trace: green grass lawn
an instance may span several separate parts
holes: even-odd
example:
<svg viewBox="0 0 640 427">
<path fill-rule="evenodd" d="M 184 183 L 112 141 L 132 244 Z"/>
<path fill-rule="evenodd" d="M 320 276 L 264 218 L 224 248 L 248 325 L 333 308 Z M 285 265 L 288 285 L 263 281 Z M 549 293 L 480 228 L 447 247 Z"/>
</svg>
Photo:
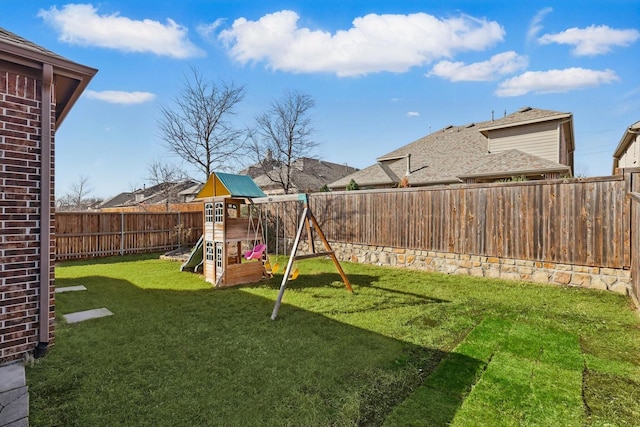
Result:
<svg viewBox="0 0 640 427">
<path fill-rule="evenodd" d="M 179 272 L 179 265 L 150 255 L 58 264 L 56 268 L 56 287 L 83 285 L 89 290 L 56 295 L 57 328 L 56 343 L 47 356 L 27 368 L 31 426 L 335 426 L 357 425 L 420 426 L 623 426 L 640 425 L 640 319 L 627 298 L 607 292 L 445 275 L 343 263 L 356 292 L 348 293 L 330 261 L 316 259 L 300 262 L 301 276 L 287 288 L 277 321 L 269 319 L 282 276 L 255 285 L 216 291 L 198 275 Z M 115 315 L 74 324 L 65 324 L 62 314 L 102 307 L 110 309 Z"/>
</svg>

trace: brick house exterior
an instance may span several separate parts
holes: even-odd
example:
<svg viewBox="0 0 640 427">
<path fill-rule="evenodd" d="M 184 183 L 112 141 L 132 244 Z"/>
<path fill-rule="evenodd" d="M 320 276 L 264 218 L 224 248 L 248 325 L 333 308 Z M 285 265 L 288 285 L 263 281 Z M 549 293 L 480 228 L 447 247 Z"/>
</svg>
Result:
<svg viewBox="0 0 640 427">
<path fill-rule="evenodd" d="M 97 71 L 93 69 L 73 62 L 0 28 L 0 365 L 24 358 L 31 352 L 37 357 L 43 355 L 54 340 L 55 313 L 54 294 L 54 261 L 55 257 L 54 212 L 55 203 L 54 180 L 54 140 L 56 130 Z"/>
</svg>

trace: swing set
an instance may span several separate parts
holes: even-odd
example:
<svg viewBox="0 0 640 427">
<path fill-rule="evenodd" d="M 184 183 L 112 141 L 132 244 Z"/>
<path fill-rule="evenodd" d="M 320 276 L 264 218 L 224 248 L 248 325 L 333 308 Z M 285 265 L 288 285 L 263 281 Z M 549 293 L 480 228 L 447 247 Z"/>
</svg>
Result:
<svg viewBox="0 0 640 427">
<path fill-rule="evenodd" d="M 308 194 L 291 195 L 273 196 L 262 198 L 253 199 L 253 204 L 280 202 L 296 200 L 303 203 L 303 211 L 299 218 L 297 231 L 280 287 L 279 293 L 271 316 L 272 321 L 276 319 L 287 284 L 289 280 L 294 280 L 299 276 L 299 271 L 294 262 L 299 260 L 327 256 L 331 258 L 346 288 L 349 292 L 353 292 L 351 285 L 338 260 L 316 219 L 309 205 Z M 308 242 L 308 253 L 299 255 L 297 254 L 302 237 L 306 230 Z M 314 231 L 321 241 L 324 247 L 324 251 L 317 251 L 314 242 Z"/>
<path fill-rule="evenodd" d="M 205 279 L 217 287 L 225 287 L 257 282 L 263 279 L 270 278 L 279 271 L 279 227 L 281 223 L 278 208 L 282 202 L 298 201 L 302 206 L 302 210 L 276 302 L 271 317 L 275 321 L 288 282 L 297 278 L 299 274 L 296 261 L 316 257 L 331 257 L 348 291 L 352 292 L 351 285 L 310 208 L 307 194 L 266 196 L 249 176 L 218 173 L 213 173 L 197 197 L 204 200 L 204 231 L 200 249 L 202 269 Z M 267 234 L 268 226 L 263 226 L 263 204 L 275 205 L 275 263 L 271 263 L 268 255 Z M 305 232 L 308 242 L 308 253 L 298 255 L 299 246 Z M 324 245 L 324 250 L 316 251 L 314 233 Z M 283 245 L 283 256 L 286 251 L 286 230 Z M 195 257 L 198 247 L 192 253 L 191 257 Z M 265 213 L 264 222 L 268 219 Z"/>
</svg>

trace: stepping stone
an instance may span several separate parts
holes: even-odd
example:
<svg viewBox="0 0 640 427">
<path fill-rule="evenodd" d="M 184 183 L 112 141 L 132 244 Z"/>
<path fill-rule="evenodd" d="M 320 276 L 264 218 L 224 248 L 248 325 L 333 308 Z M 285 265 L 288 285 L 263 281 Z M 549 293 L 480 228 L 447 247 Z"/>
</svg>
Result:
<svg viewBox="0 0 640 427">
<path fill-rule="evenodd" d="M 91 319 L 110 316 L 114 314 L 106 308 L 98 308 L 100 309 L 95 309 L 78 312 L 68 314 L 63 316 L 68 323 L 75 323 Z"/>
<path fill-rule="evenodd" d="M 26 379 L 24 366 L 20 364 L 13 364 L 0 367 L 0 377 L 3 379 L 0 383 L 0 393 L 6 392 L 10 390 L 22 387 L 26 385 Z"/>
<path fill-rule="evenodd" d="M 86 287 L 82 285 L 77 285 L 79 286 L 72 286 L 66 287 L 56 288 L 55 292 L 58 293 L 68 292 L 77 291 L 83 291 L 88 289 Z"/>
<path fill-rule="evenodd" d="M 28 389 L 25 378 L 24 366 L 16 364 L 0 367 L 0 378 L 3 378 L 0 382 L 0 426 L 15 427 L 28 427 L 29 398 Z"/>
</svg>

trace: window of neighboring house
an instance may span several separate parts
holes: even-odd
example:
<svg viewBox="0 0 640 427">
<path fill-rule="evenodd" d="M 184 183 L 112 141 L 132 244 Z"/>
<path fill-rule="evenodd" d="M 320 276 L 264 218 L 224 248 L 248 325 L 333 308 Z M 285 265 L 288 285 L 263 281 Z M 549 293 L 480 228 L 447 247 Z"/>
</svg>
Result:
<svg viewBox="0 0 640 427">
<path fill-rule="evenodd" d="M 205 222 L 209 223 L 214 221 L 214 214 L 213 203 L 205 203 L 204 212 L 205 218 Z"/>
<path fill-rule="evenodd" d="M 222 202 L 216 202 L 215 205 L 215 223 L 219 223 L 223 222 L 224 214 L 224 203 Z"/>
<path fill-rule="evenodd" d="M 205 246 L 205 252 L 206 260 L 209 261 L 213 261 L 214 259 L 214 250 L 213 248 L 214 246 L 212 241 L 206 241 Z"/>
</svg>

